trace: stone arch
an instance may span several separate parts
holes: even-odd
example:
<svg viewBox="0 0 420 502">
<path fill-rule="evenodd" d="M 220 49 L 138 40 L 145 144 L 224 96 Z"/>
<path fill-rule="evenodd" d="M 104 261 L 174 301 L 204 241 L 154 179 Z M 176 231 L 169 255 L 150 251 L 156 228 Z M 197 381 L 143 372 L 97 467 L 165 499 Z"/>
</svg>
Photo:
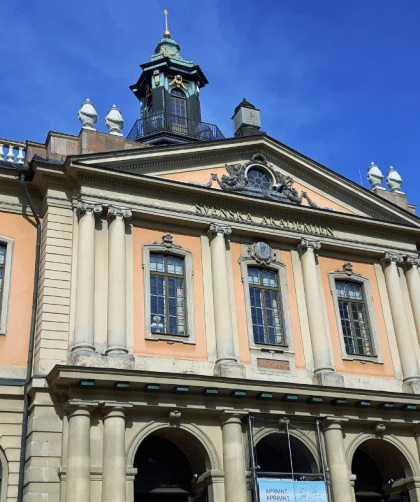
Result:
<svg viewBox="0 0 420 502">
<path fill-rule="evenodd" d="M 8 482 L 8 464 L 6 456 L 1 446 L 0 447 L 0 502 L 4 502 L 6 501 Z"/>
<path fill-rule="evenodd" d="M 321 472 L 321 462 L 317 445 L 309 438 L 307 434 L 297 429 L 293 429 L 289 431 L 291 437 L 298 441 L 301 446 L 303 451 L 306 454 L 311 465 L 312 472 Z M 255 447 L 264 439 L 273 434 L 277 434 L 281 433 L 277 427 L 271 427 L 269 428 L 263 428 L 258 431 L 254 436 L 254 443 Z"/>
<path fill-rule="evenodd" d="M 354 454 L 358 447 L 370 440 L 380 441 L 391 445 L 402 465 L 404 466 L 406 477 L 419 476 L 420 472 L 418 461 L 400 439 L 393 435 L 387 435 L 385 434 L 383 438 L 379 439 L 375 437 L 374 433 L 368 434 L 366 432 L 362 432 L 351 441 L 347 448 L 346 455 L 349 468 L 350 470 Z"/>
<path fill-rule="evenodd" d="M 182 438 L 178 442 L 176 437 L 175 430 L 182 431 L 181 433 L 190 435 L 192 440 L 189 444 L 189 448 L 200 452 L 203 458 L 205 464 L 206 470 L 222 470 L 222 465 L 220 457 L 213 443 L 207 435 L 198 427 L 192 424 L 179 424 L 172 426 L 167 419 L 161 419 L 150 423 L 137 432 L 130 442 L 127 449 L 127 461 L 128 465 L 133 465 L 135 456 L 138 449 L 144 439 L 152 434 L 157 433 L 163 437 L 169 438 L 185 453 L 188 459 L 189 453 L 188 449 L 184 446 Z"/>
</svg>

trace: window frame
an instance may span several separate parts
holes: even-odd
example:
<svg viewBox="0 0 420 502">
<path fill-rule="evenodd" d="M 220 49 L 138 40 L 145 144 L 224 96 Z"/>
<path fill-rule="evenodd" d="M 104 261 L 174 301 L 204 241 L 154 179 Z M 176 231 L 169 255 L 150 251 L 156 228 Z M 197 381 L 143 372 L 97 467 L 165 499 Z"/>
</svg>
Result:
<svg viewBox="0 0 420 502">
<path fill-rule="evenodd" d="M 169 342 L 177 342 L 187 344 L 196 344 L 194 313 L 193 272 L 193 257 L 191 252 L 178 245 L 174 245 L 172 236 L 168 233 L 163 236 L 161 243 L 153 242 L 150 244 L 144 244 L 142 248 L 144 279 L 144 305 L 145 335 L 145 340 L 163 340 Z M 155 253 L 180 257 L 184 259 L 184 277 L 185 311 L 185 323 L 186 335 L 175 335 L 163 333 L 153 333 L 151 330 L 151 321 L 150 317 L 151 311 L 151 299 L 150 276 L 154 272 L 150 270 L 150 253 Z"/>
<path fill-rule="evenodd" d="M 369 279 L 357 273 L 347 270 L 329 272 L 330 291 L 332 295 L 342 355 L 342 360 L 356 360 L 383 364 L 383 359 L 379 339 L 373 303 L 373 296 Z M 373 355 L 349 354 L 346 349 L 339 308 L 339 299 L 336 292 L 336 280 L 355 283 L 361 285 L 363 293 L 365 310 L 371 339 L 371 343 Z M 343 265 L 349 265 L 347 263 Z"/>
<path fill-rule="evenodd" d="M 295 374 L 294 347 L 290 313 L 287 290 L 288 286 L 287 283 L 286 266 L 279 256 L 278 250 L 272 250 L 270 259 L 264 262 L 258 259 L 255 254 L 255 244 L 253 245 L 242 245 L 242 253 L 239 260 L 243 285 L 248 337 L 252 364 L 257 369 L 257 359 L 262 358 L 269 358 L 282 361 L 287 360 L 290 366 L 290 370 L 286 372 L 291 375 Z M 255 342 L 253 330 L 251 305 L 250 296 L 250 285 L 248 281 L 248 267 L 263 268 L 276 271 L 277 276 L 279 297 L 283 320 L 285 344 L 281 345 Z M 258 373 L 273 373 L 278 374 L 281 370 L 270 370 L 258 368 Z"/>
<path fill-rule="evenodd" d="M 12 263 L 13 257 L 14 240 L 9 238 L 4 237 L 0 237 L 0 245 L 6 245 L 6 255 L 4 269 L 3 288 L 1 300 L 0 325 L 0 335 L 7 335 L 7 328 L 8 312 L 10 296 L 11 282 Z"/>
</svg>

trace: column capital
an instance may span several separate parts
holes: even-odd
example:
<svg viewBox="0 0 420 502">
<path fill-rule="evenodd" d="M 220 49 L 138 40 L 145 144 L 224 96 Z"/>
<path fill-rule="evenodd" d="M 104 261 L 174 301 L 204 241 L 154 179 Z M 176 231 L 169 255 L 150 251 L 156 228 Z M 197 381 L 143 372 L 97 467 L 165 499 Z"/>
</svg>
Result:
<svg viewBox="0 0 420 502">
<path fill-rule="evenodd" d="M 420 258 L 418 258 L 411 256 L 405 255 L 404 258 L 404 264 L 407 268 L 414 267 L 419 267 L 420 265 Z"/>
<path fill-rule="evenodd" d="M 212 234 L 224 236 L 232 234 L 232 228 L 228 225 L 216 223 L 211 223 L 208 232 L 211 236 Z"/>
<path fill-rule="evenodd" d="M 77 212 L 79 216 L 83 216 L 85 214 L 89 216 L 93 216 L 96 214 L 101 214 L 103 210 L 102 205 L 84 201 L 78 201 L 77 208 Z"/>
<path fill-rule="evenodd" d="M 404 256 L 400 254 L 395 253 L 385 252 L 383 257 L 381 259 L 381 263 L 383 266 L 387 266 L 391 264 L 391 263 L 400 264 L 404 262 Z"/>
<path fill-rule="evenodd" d="M 131 209 L 118 207 L 114 206 L 109 206 L 108 209 L 107 215 L 108 219 L 114 218 L 117 220 L 122 221 L 131 219 L 132 215 L 132 213 Z"/>
<path fill-rule="evenodd" d="M 349 421 L 349 419 L 340 417 L 328 416 L 324 418 L 323 417 L 322 421 L 324 428 L 333 429 L 340 429 L 340 431 L 342 427 L 342 423 L 345 423 Z"/>
<path fill-rule="evenodd" d="M 300 243 L 297 247 L 300 252 L 310 251 L 315 252 L 315 251 L 320 249 L 321 247 L 321 242 L 316 240 L 311 240 L 304 238 L 302 238 Z"/>
<path fill-rule="evenodd" d="M 79 399 L 70 399 L 65 403 L 64 407 L 68 413 L 73 414 L 79 411 L 86 414 L 90 414 L 95 408 L 99 406 L 99 403 L 95 401 L 86 401 Z"/>
<path fill-rule="evenodd" d="M 220 415 L 221 426 L 222 425 L 226 425 L 224 424 L 231 423 L 242 424 L 242 420 L 243 418 L 248 416 L 249 412 L 248 411 L 240 410 L 223 410 L 223 411 Z"/>
<path fill-rule="evenodd" d="M 131 403 L 109 402 L 103 402 L 101 405 L 101 410 L 103 415 L 107 417 L 114 416 L 120 416 L 125 415 L 127 409 L 133 408 L 133 404 Z"/>
</svg>

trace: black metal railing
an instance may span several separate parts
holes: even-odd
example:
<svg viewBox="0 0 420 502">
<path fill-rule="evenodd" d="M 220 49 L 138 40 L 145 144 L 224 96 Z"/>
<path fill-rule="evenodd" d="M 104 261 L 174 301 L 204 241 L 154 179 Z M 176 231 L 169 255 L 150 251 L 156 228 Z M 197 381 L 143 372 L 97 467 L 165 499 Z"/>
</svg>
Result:
<svg viewBox="0 0 420 502">
<path fill-rule="evenodd" d="M 224 139 L 224 136 L 216 125 L 206 123 L 166 114 L 162 113 L 145 118 L 137 120 L 127 136 L 127 140 L 133 141 L 162 132 L 167 132 L 191 137 L 197 140 L 202 140 L 206 141 L 213 140 Z"/>
</svg>

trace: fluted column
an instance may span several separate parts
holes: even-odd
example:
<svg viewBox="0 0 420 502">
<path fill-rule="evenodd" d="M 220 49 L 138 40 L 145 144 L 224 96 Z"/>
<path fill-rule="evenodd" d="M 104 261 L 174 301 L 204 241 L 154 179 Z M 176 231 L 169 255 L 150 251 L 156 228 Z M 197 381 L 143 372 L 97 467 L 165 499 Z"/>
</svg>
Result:
<svg viewBox="0 0 420 502">
<path fill-rule="evenodd" d="M 66 502 L 90 502 L 90 441 L 91 411 L 98 405 L 93 402 L 84 402 L 73 400 L 68 402 L 66 407 L 69 413 L 68 451 L 67 457 L 66 496 Z"/>
<path fill-rule="evenodd" d="M 323 307 L 317 271 L 315 252 L 321 248 L 320 242 L 303 239 L 298 247 L 300 253 L 306 303 L 310 334 L 312 346 L 314 365 L 314 375 L 321 375 L 325 373 L 334 373 L 333 359 L 331 354 L 327 331 L 325 325 L 323 311 Z"/>
<path fill-rule="evenodd" d="M 213 296 L 217 358 L 215 372 L 221 376 L 243 376 L 242 366 L 238 364 L 235 354 L 234 345 L 234 338 L 232 322 L 231 300 L 229 284 L 229 273 L 226 258 L 226 246 L 225 237 L 232 233 L 231 227 L 220 224 L 212 223 L 208 232 L 210 236 L 211 240 L 210 248 L 211 252 L 211 261 Z"/>
<path fill-rule="evenodd" d="M 94 270 L 95 266 L 95 214 L 102 214 L 102 206 L 83 202 L 79 202 L 77 208 L 79 216 L 78 253 L 77 263 L 75 320 L 74 341 L 72 350 L 87 350 L 94 351 L 94 300 L 95 278 Z"/>
<path fill-rule="evenodd" d="M 126 326 L 126 246 L 125 221 L 131 218 L 132 214 L 131 210 L 122 208 L 112 207 L 108 207 L 109 231 L 109 246 L 108 297 L 108 325 L 107 354 L 120 353 L 127 353 Z"/>
<path fill-rule="evenodd" d="M 411 391 L 416 393 L 420 392 L 420 373 L 418 363 L 407 317 L 403 294 L 401 287 L 397 265 L 397 263 L 403 263 L 403 256 L 386 252 L 384 257 L 381 261 L 383 267 L 393 321 L 401 363 L 403 375 L 403 381 L 407 391 Z"/>
<path fill-rule="evenodd" d="M 223 447 L 224 482 L 225 494 L 225 502 L 246 502 L 248 498 L 247 493 L 246 474 L 245 451 L 243 441 L 241 415 L 240 413 L 225 411 L 222 415 L 221 420 Z"/>
<path fill-rule="evenodd" d="M 412 257 L 406 256 L 404 261 L 405 265 L 405 272 L 409 293 L 410 299 L 418 337 L 420 342 L 420 277 L 419 273 L 420 259 L 416 259 Z"/>
<path fill-rule="evenodd" d="M 125 442 L 125 409 L 133 406 L 128 403 L 124 404 L 118 403 L 105 403 L 103 410 L 104 414 L 103 445 L 103 464 L 102 487 L 102 502 L 126 502 L 126 465 Z"/>
<path fill-rule="evenodd" d="M 354 491 L 351 484 L 348 466 L 346 460 L 342 429 L 341 423 L 343 420 L 327 417 L 323 423 L 324 437 L 331 484 L 331 491 L 333 502 L 354 502 Z"/>
</svg>

